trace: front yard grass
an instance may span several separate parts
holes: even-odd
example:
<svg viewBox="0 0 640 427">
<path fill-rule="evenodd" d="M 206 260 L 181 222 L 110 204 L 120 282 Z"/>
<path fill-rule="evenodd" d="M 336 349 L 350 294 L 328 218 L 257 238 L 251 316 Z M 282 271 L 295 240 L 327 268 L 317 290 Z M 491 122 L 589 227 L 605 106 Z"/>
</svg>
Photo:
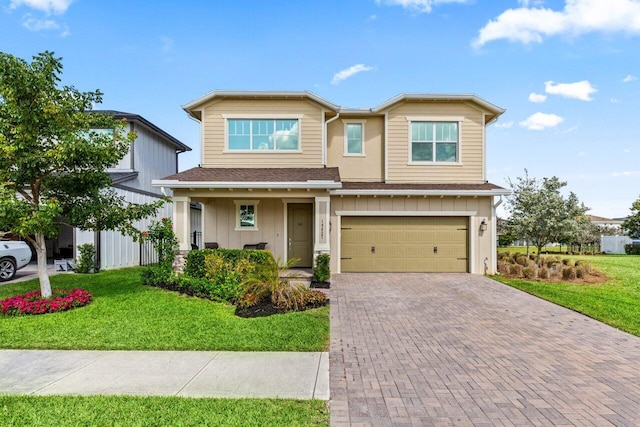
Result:
<svg viewBox="0 0 640 427">
<path fill-rule="evenodd" d="M 0 348 L 13 349 L 175 350 L 279 351 L 323 351 L 328 348 L 329 330 L 328 307 L 250 319 L 234 316 L 234 307 L 155 288 L 141 285 L 141 268 L 117 269 L 89 275 L 75 274 L 60 274 L 51 277 L 52 288 L 82 288 L 92 292 L 94 299 L 88 306 L 58 313 L 12 317 L 0 316 Z M 0 286 L 0 299 L 38 289 L 38 280 Z"/>
<path fill-rule="evenodd" d="M 93 425 L 162 426 L 329 426 L 329 417 L 326 402 L 276 399 L 224 399 L 165 397 L 99 396 L 0 396 L 0 424 L 15 426 L 89 426 Z"/>
<path fill-rule="evenodd" d="M 640 256 L 622 255 L 576 256 L 560 255 L 561 258 L 568 258 L 574 261 L 579 259 L 592 264 L 597 269 L 605 273 L 609 278 L 606 282 L 597 285 L 537 282 L 520 279 L 510 279 L 500 276 L 493 276 L 495 280 L 581 313 L 632 334 L 640 337 Z M 509 251 L 513 252 L 512 248 L 501 248 L 500 251 Z"/>
</svg>

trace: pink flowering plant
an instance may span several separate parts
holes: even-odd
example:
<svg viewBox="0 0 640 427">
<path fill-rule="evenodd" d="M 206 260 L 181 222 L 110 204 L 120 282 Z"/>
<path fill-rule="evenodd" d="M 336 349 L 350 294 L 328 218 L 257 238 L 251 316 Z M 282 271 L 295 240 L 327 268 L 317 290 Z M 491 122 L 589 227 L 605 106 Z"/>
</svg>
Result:
<svg viewBox="0 0 640 427">
<path fill-rule="evenodd" d="M 0 299 L 0 314 L 7 316 L 32 315 L 49 313 L 68 310 L 73 308 L 85 306 L 91 302 L 92 298 L 92 294 L 86 290 L 75 288 L 70 290 L 65 290 L 59 289 L 52 292 L 51 298 L 42 298 L 40 291 L 35 291 L 20 295 L 13 296 L 5 299 Z"/>
</svg>

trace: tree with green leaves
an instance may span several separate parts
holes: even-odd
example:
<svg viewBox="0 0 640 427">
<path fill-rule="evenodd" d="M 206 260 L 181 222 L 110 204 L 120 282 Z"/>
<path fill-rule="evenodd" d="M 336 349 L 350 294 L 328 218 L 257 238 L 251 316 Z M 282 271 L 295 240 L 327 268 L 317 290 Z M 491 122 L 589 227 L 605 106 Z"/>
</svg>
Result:
<svg viewBox="0 0 640 427">
<path fill-rule="evenodd" d="M 9 231 L 22 237 L 35 248 L 42 297 L 51 296 L 51 288 L 47 271 L 45 238 L 57 237 L 61 223 L 84 230 L 117 230 L 135 236 L 140 235 L 132 224 L 136 221 L 154 214 L 163 201 L 140 205 L 129 204 L 110 187 L 112 182 L 105 169 L 118 163 L 127 153 L 136 134 L 125 132 L 125 123 L 105 114 L 91 112 L 92 106 L 102 101 L 102 94 L 99 90 L 82 92 L 72 86 L 60 86 L 61 58 L 56 58 L 51 51 L 35 55 L 31 63 L 12 55 L 0 52 L 0 230 Z"/>
<path fill-rule="evenodd" d="M 568 183 L 560 181 L 557 177 L 545 178 L 540 182 L 530 177 L 525 169 L 525 177 L 519 177 L 515 182 L 508 180 L 512 193 L 507 199 L 511 216 L 508 221 L 508 229 L 517 236 L 527 241 L 527 245 L 531 244 L 537 248 L 537 257 L 539 262 L 541 249 L 548 243 L 574 241 L 580 228 L 580 218 L 583 218 L 588 208 L 578 200 L 577 196 L 572 192 L 565 198 L 560 191 Z"/>
<path fill-rule="evenodd" d="M 622 228 L 631 238 L 636 239 L 640 238 L 640 197 L 635 201 L 633 202 L 630 209 L 631 213 L 625 220 L 622 225 Z"/>
</svg>

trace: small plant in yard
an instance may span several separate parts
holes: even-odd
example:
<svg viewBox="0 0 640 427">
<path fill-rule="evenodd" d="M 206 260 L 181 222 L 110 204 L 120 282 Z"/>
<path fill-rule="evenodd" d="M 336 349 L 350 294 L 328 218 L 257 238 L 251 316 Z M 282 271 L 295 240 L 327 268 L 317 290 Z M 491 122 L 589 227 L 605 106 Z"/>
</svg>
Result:
<svg viewBox="0 0 640 427">
<path fill-rule="evenodd" d="M 330 270 L 330 258 L 329 254 L 319 254 L 316 258 L 314 267 L 313 272 L 313 283 L 325 283 L 329 281 L 331 275 Z"/>
<path fill-rule="evenodd" d="M 575 268 L 571 267 L 564 267 L 562 270 L 562 276 L 563 280 L 571 280 L 576 278 L 576 272 Z"/>
<path fill-rule="evenodd" d="M 546 267 L 542 267 L 539 269 L 538 276 L 541 279 L 545 279 L 549 278 L 549 269 Z"/>
<path fill-rule="evenodd" d="M 230 302 L 236 302 L 242 295 L 240 284 L 248 274 L 256 269 L 256 264 L 245 258 L 238 259 L 235 263 L 226 259 L 217 252 L 215 252 L 205 255 L 205 277 L 215 285 L 212 290 L 217 298 Z"/>
<path fill-rule="evenodd" d="M 300 260 L 294 257 L 281 265 L 280 259 L 276 260 L 271 256 L 269 262 L 259 267 L 256 271 L 249 274 L 241 284 L 244 290 L 244 294 L 249 294 L 258 301 L 262 301 L 266 299 L 270 299 L 272 304 L 282 311 L 293 310 L 301 310 L 304 306 L 304 293 L 305 289 L 304 285 L 292 281 L 293 277 L 285 275 L 286 270 L 290 269 Z"/>
<path fill-rule="evenodd" d="M 178 240 L 174 233 L 171 220 L 168 218 L 162 218 L 161 221 L 153 221 L 150 226 L 148 232 L 142 232 L 142 238 L 151 242 L 158 254 L 158 263 L 161 268 L 172 269 L 174 260 L 178 252 Z"/>
<path fill-rule="evenodd" d="M 77 261 L 77 266 L 76 273 L 91 273 L 95 271 L 95 249 L 93 244 L 88 243 L 78 246 L 78 249 L 80 253 L 80 257 Z"/>
<path fill-rule="evenodd" d="M 49 313 L 68 310 L 73 308 L 85 306 L 91 302 L 92 294 L 84 289 L 75 289 L 67 290 L 53 290 L 51 298 L 42 298 L 40 291 L 34 291 L 0 300 L 0 310 L 1 314 L 7 316 L 30 315 Z"/>
<path fill-rule="evenodd" d="M 534 279 L 536 275 L 535 273 L 535 269 L 532 267 L 526 267 L 522 269 L 522 273 L 525 279 Z"/>
</svg>

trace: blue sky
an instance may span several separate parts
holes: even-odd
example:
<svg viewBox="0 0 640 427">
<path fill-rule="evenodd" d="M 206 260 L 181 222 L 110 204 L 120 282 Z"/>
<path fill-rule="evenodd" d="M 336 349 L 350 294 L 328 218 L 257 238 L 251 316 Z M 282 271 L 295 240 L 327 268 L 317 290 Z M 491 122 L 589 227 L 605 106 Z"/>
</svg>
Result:
<svg viewBox="0 0 640 427">
<path fill-rule="evenodd" d="M 489 181 L 507 187 L 506 178 L 523 176 L 525 167 L 534 178 L 559 176 L 597 216 L 618 217 L 627 215 L 632 202 L 640 196 L 640 148 L 637 130 L 640 119 L 640 0 L 497 1 L 477 0 L 444 0 L 204 1 L 0 0 L 0 50 L 26 59 L 46 49 L 63 58 L 63 82 L 85 90 L 101 89 L 105 94 L 102 107 L 140 114 L 193 148 L 193 152 L 181 155 L 180 170 L 199 164 L 199 124 L 189 119 L 180 106 L 214 89 L 241 90 L 309 90 L 342 107 L 374 107 L 400 93 L 472 93 L 508 110 L 487 132 Z"/>
</svg>

